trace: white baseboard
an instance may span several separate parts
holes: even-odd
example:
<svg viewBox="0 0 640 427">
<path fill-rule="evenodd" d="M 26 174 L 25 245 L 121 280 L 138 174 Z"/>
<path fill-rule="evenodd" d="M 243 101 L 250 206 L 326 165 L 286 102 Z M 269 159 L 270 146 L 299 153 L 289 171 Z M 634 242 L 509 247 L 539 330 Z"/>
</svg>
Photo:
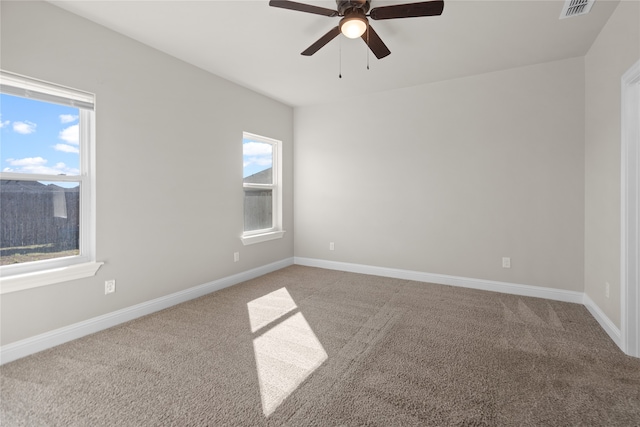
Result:
<svg viewBox="0 0 640 427">
<path fill-rule="evenodd" d="M 294 263 L 300 265 L 365 274 L 446 285 L 484 290 L 524 296 L 536 297 L 565 302 L 583 304 L 618 347 L 622 349 L 622 339 L 620 330 L 591 299 L 586 293 L 527 285 L 461 277 L 412 271 L 324 260 L 307 258 L 295 257 Z"/>
<path fill-rule="evenodd" d="M 584 305 L 618 347 L 622 349 L 622 335 L 620 330 L 585 292 L 583 295 L 583 303 Z"/>
<path fill-rule="evenodd" d="M 120 324 L 170 307 L 175 305 L 213 292 L 263 275 L 294 264 L 294 257 L 282 260 L 191 288 L 90 319 L 19 341 L 0 347 L 0 364 L 7 363 L 67 342 Z"/>
<path fill-rule="evenodd" d="M 123 323 L 170 307 L 289 266 L 293 264 L 357 273 L 483 290 L 582 304 L 587 308 L 616 345 L 621 346 L 621 332 L 615 325 L 587 295 L 581 292 L 462 277 L 348 263 L 299 257 L 289 258 L 188 289 L 58 329 L 0 347 L 0 365 Z"/>
<path fill-rule="evenodd" d="M 527 285 L 446 275 L 365 265 L 306 258 L 294 257 L 294 263 L 300 265 L 372 275 L 424 282 L 461 287 L 497 292 L 516 295 L 542 298 L 559 301 L 583 304 L 583 293 L 579 292 Z"/>
</svg>

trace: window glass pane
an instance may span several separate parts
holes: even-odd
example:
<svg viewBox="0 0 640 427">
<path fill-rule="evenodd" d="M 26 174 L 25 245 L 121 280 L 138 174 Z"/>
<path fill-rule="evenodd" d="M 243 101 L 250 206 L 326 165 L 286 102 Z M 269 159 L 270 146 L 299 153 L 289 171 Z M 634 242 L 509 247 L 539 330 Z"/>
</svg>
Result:
<svg viewBox="0 0 640 427">
<path fill-rule="evenodd" d="M 272 202 L 273 198 L 272 189 L 258 189 L 244 188 L 244 231 L 250 231 L 273 228 Z"/>
<path fill-rule="evenodd" d="M 79 182 L 45 182 L 14 180 L 0 180 L 0 265 L 6 265 L 75 255 L 79 255 Z"/>
<path fill-rule="evenodd" d="M 264 184 L 273 184 L 273 176 L 272 172 L 273 162 L 273 144 L 255 141 L 244 137 L 243 142 L 243 177 L 245 183 Z"/>
<path fill-rule="evenodd" d="M 58 175 L 80 175 L 80 165 L 79 144 L 80 140 L 79 117 L 79 109 L 72 107 L 4 94 L 0 95 L 0 106 L 1 158 L 0 171 L 5 172 Z"/>
</svg>

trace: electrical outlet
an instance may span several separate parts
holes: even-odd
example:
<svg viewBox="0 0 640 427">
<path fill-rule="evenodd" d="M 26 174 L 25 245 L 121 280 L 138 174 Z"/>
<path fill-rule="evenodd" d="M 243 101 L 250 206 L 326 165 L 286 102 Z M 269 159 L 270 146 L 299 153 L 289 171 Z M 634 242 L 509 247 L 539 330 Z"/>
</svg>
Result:
<svg viewBox="0 0 640 427">
<path fill-rule="evenodd" d="M 105 295 L 112 293 L 114 293 L 116 290 L 116 281 L 114 280 L 109 280 L 105 281 Z"/>
<path fill-rule="evenodd" d="M 234 260 L 234 262 L 238 262 L 240 260 L 240 256 L 239 252 L 234 252 L 233 256 Z"/>
<path fill-rule="evenodd" d="M 330 242 L 329 245 L 329 250 L 333 251 L 335 249 L 334 242 Z"/>
<path fill-rule="evenodd" d="M 605 284 L 605 294 L 606 298 L 609 298 L 610 296 L 610 285 L 607 281 Z"/>
<path fill-rule="evenodd" d="M 505 268 L 511 268 L 511 262 L 509 257 L 503 257 L 502 260 L 502 267 Z"/>
</svg>

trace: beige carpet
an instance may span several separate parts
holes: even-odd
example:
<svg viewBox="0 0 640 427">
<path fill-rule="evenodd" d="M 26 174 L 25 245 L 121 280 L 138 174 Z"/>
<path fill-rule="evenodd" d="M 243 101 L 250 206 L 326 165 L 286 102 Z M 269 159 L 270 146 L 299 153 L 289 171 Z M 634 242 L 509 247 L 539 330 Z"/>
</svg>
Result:
<svg viewBox="0 0 640 427">
<path fill-rule="evenodd" d="M 0 367 L 1 425 L 117 426 L 264 426 L 421 426 L 480 425 L 497 426 L 640 426 L 640 360 L 627 357 L 614 345 L 582 305 L 297 266 L 293 266 L 262 277 Z"/>
</svg>

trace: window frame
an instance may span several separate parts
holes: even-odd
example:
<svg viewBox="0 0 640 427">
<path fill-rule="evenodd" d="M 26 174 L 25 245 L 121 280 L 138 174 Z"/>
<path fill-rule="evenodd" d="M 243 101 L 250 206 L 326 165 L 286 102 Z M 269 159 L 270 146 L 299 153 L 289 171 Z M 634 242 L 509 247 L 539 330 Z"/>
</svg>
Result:
<svg viewBox="0 0 640 427">
<path fill-rule="evenodd" d="M 256 142 L 265 143 L 272 146 L 272 184 L 262 184 L 246 183 L 242 179 L 243 203 L 243 222 L 241 240 L 244 245 L 248 245 L 276 239 L 282 238 L 285 232 L 282 225 L 282 141 L 267 137 L 247 132 L 243 132 L 243 145 L 246 138 Z M 272 227 L 268 228 L 248 231 L 244 231 L 244 192 L 247 188 L 259 190 L 264 189 L 270 189 L 272 192 Z"/>
<path fill-rule="evenodd" d="M 94 276 L 103 263 L 96 261 L 96 225 L 95 142 L 96 138 L 95 125 L 95 95 L 90 93 L 35 79 L 0 69 L 0 92 L 10 95 L 19 96 L 45 102 L 73 106 L 79 109 L 80 139 L 80 175 L 57 175 L 4 172 L 0 169 L 0 179 L 27 181 L 78 182 L 80 186 L 79 243 L 79 254 L 71 256 L 0 266 L 0 294 L 9 293 L 86 277 Z"/>
</svg>

